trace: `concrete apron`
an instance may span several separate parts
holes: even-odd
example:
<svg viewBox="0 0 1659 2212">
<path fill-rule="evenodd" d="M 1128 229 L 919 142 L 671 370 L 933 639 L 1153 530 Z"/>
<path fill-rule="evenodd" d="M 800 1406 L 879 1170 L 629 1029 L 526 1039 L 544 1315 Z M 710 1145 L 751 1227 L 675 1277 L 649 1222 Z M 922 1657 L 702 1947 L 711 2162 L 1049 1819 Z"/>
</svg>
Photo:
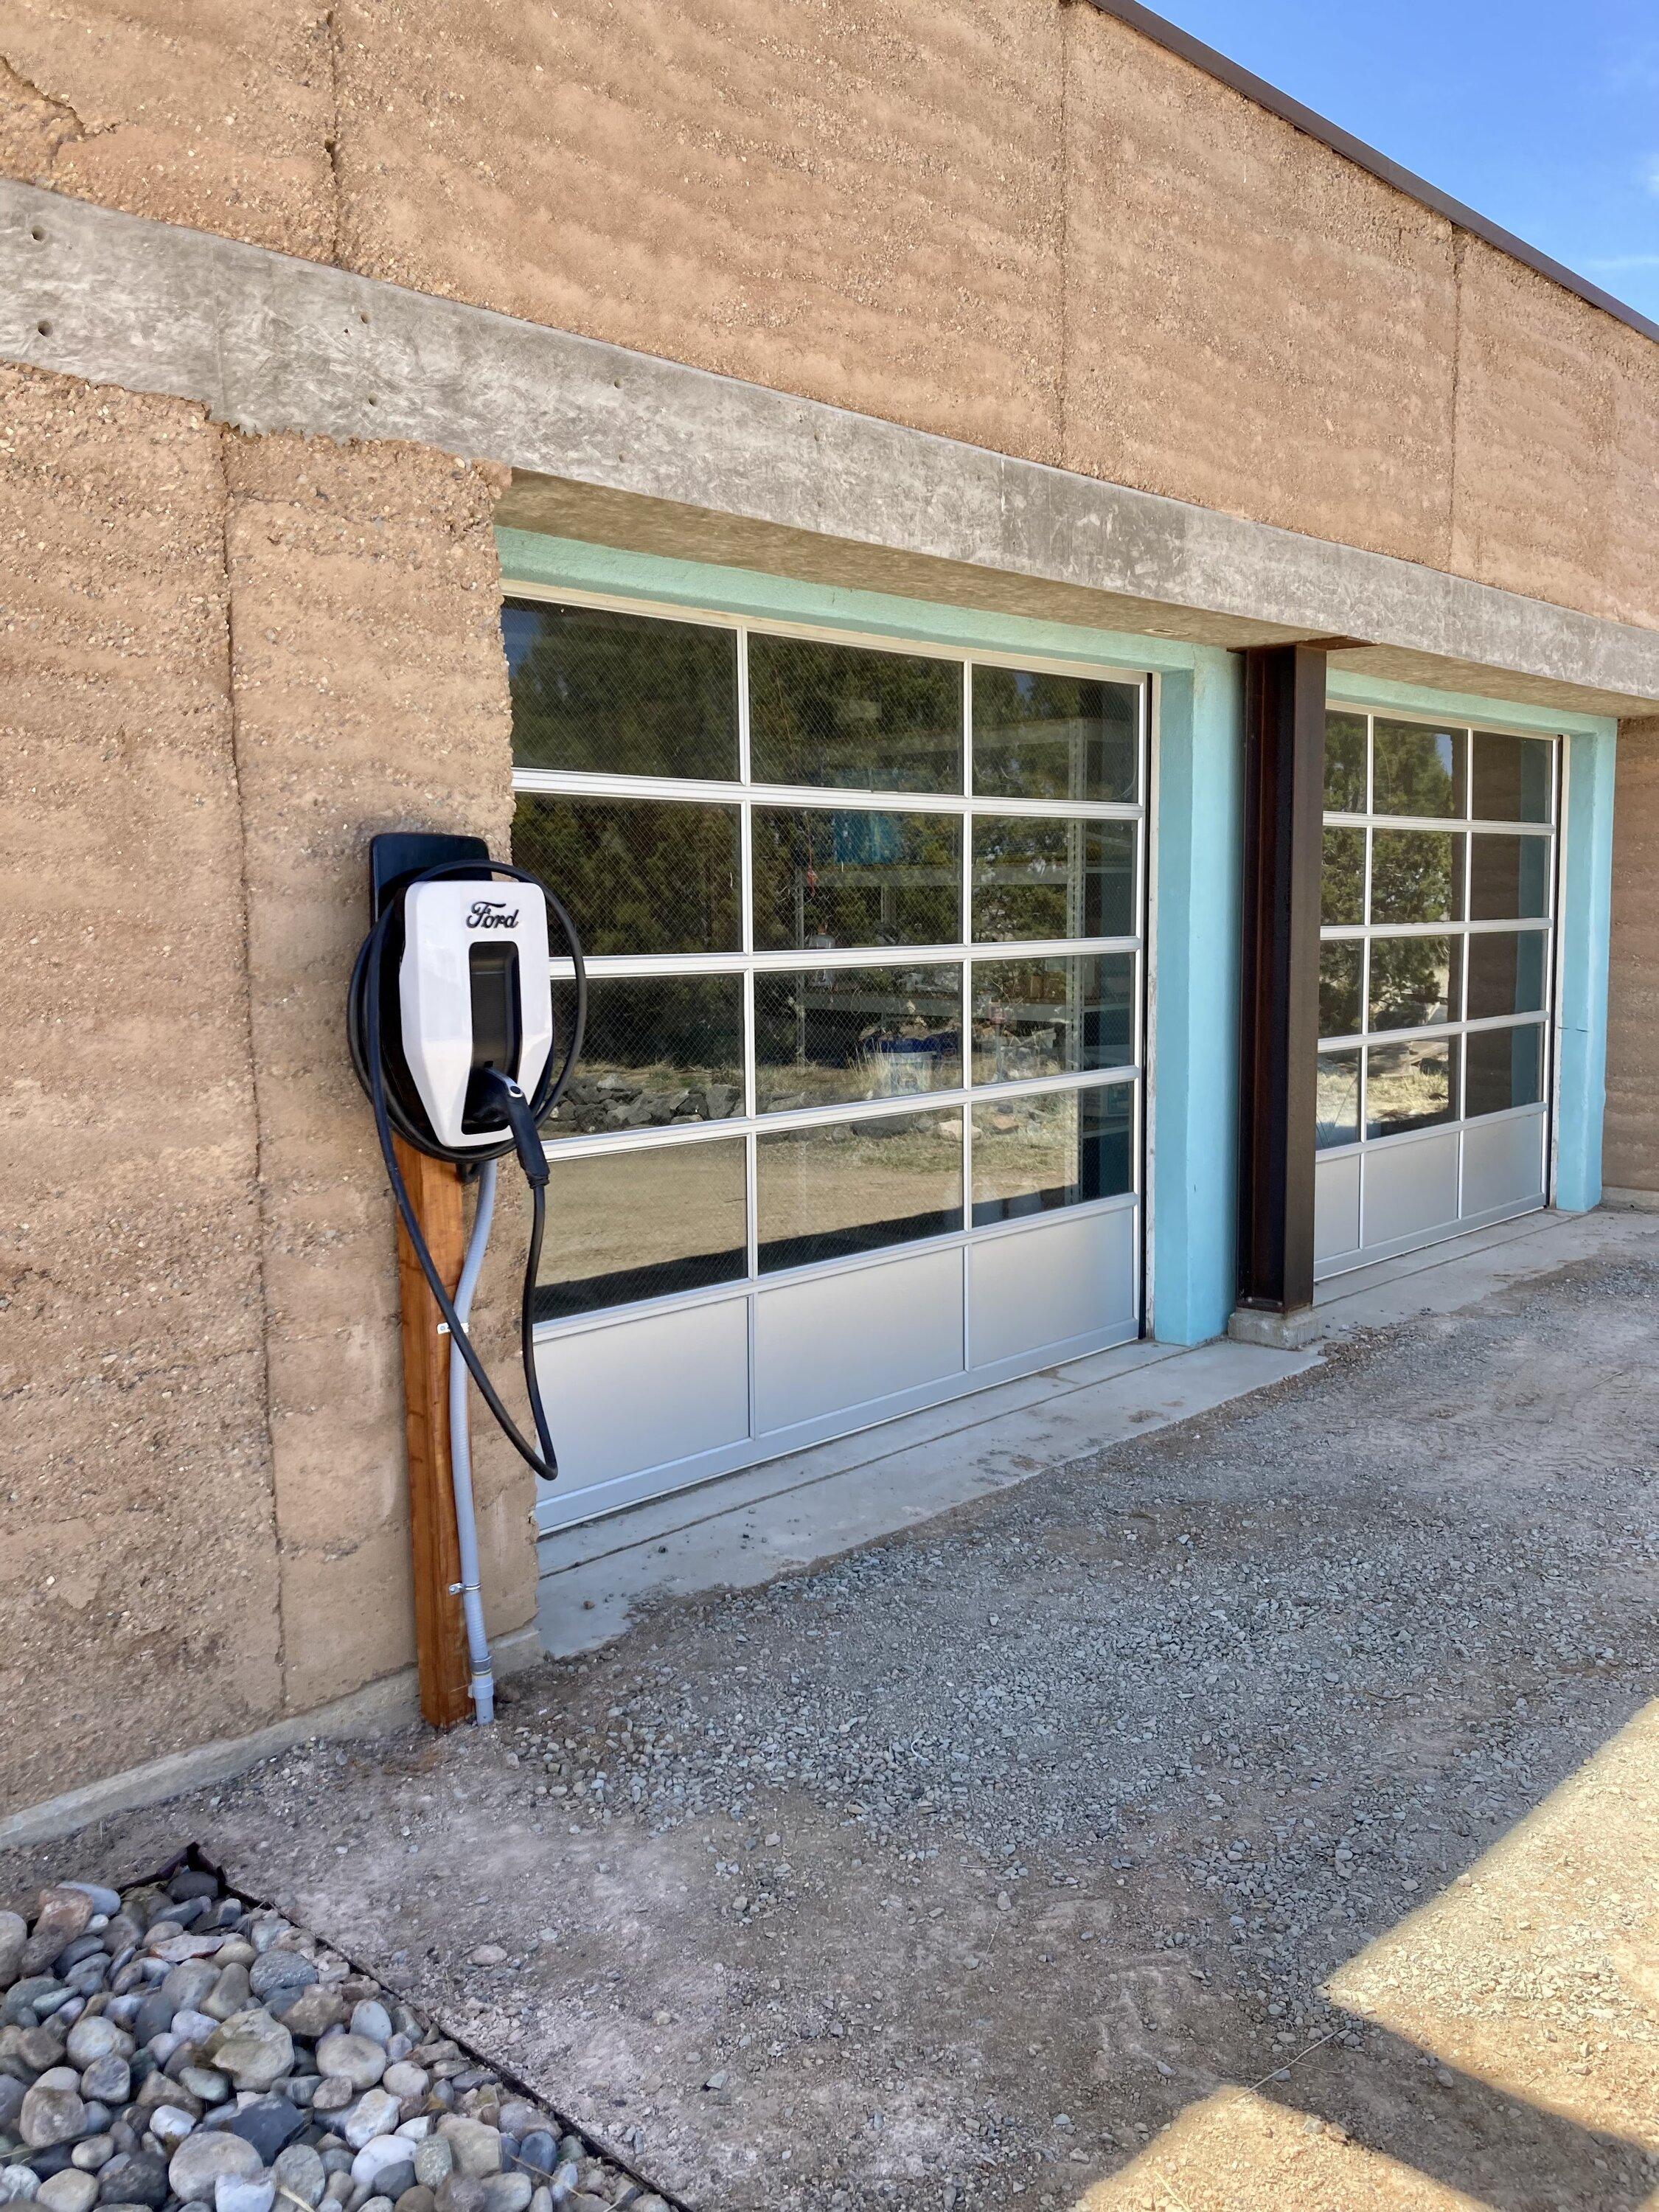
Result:
<svg viewBox="0 0 1659 2212">
<path fill-rule="evenodd" d="M 1320 1285 L 1306 1346 L 1289 1351 L 1222 1339 L 1190 1349 L 1143 1342 L 1091 1356 L 542 1538 L 538 1624 L 544 1648 L 556 1657 L 594 1650 L 623 1633 L 642 1607 L 719 1589 L 751 1587 L 900 1532 L 1037 1474 L 1279 1383 L 1322 1363 L 1324 1347 L 1350 1334 L 1428 1316 L 1451 1316 L 1495 1291 L 1578 1261 L 1651 1244 L 1659 1230 L 1650 1215 L 1545 1212 L 1509 1221 L 1336 1277 Z"/>
</svg>

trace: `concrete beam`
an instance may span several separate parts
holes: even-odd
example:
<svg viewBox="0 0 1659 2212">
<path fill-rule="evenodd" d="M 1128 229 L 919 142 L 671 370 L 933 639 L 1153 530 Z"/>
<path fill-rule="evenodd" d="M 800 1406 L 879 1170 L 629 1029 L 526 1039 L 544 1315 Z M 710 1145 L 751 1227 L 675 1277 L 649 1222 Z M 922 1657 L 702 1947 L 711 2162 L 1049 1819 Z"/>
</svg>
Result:
<svg viewBox="0 0 1659 2212">
<path fill-rule="evenodd" d="M 295 430 L 336 439 L 403 439 L 568 483 L 829 540 L 1096 593 L 1169 618 L 1188 638 L 1213 621 L 1212 642 L 1234 642 L 1242 623 L 1279 636 L 1360 637 L 1424 666 L 1448 664 L 1561 689 L 1593 712 L 1632 714 L 1659 701 L 1659 634 L 1498 590 L 1433 569 L 1029 462 L 235 241 L 115 212 L 20 183 L 0 182 L 0 356 L 89 380 L 201 401 L 216 418 L 251 433 Z"/>
</svg>

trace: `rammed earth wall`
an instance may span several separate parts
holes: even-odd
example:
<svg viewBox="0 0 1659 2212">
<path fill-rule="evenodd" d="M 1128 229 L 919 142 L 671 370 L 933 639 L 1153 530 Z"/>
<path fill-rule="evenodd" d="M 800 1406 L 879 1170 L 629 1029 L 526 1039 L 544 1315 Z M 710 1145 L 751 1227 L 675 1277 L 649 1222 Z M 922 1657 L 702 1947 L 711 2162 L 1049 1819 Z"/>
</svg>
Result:
<svg viewBox="0 0 1659 2212">
<path fill-rule="evenodd" d="M 768 17 L 748 0 L 610 1 L 266 0 L 228 12 L 206 0 L 143 0 L 117 11 L 88 0 L 17 0 L 0 46 L 0 170 L 68 194 L 250 241 L 1034 459 L 1402 557 L 1628 623 L 1659 622 L 1659 347 L 1115 19 L 1060 0 L 798 0 Z"/>
<path fill-rule="evenodd" d="M 365 842 L 377 827 L 441 820 L 504 842 L 510 799 L 505 668 L 499 653 L 492 472 L 416 450 L 236 438 L 187 405 L 10 370 L 0 374 L 0 531 L 10 581 L 3 685 L 5 848 L 30 864 L 6 871 L 0 1015 L 8 1043 L 0 1279 L 0 1810 L 322 1704 L 404 1667 L 413 1656 L 392 1226 L 370 1125 L 341 1043 L 341 984 L 365 921 Z M 497 1633 L 528 1619 L 534 1589 L 528 1480 L 481 1437 L 482 1530 Z"/>
</svg>

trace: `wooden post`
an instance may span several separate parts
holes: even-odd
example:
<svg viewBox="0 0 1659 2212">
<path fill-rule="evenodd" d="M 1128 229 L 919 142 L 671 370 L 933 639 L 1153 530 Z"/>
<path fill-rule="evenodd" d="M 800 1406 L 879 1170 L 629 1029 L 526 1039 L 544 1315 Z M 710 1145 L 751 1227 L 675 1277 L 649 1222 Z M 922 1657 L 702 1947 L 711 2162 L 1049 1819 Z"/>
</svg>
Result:
<svg viewBox="0 0 1659 2212">
<path fill-rule="evenodd" d="M 406 1437 L 419 1684 L 422 1715 L 431 1725 L 446 1728 L 466 1720 L 471 1713 L 469 1656 L 459 1584 L 461 1580 L 448 1422 L 448 1334 L 440 1333 L 441 1316 L 399 1215 L 398 1237 Z M 394 1136 L 398 1160 L 435 1266 L 453 1297 L 465 1256 L 461 1179 L 455 1165 L 428 1157 Z"/>
</svg>

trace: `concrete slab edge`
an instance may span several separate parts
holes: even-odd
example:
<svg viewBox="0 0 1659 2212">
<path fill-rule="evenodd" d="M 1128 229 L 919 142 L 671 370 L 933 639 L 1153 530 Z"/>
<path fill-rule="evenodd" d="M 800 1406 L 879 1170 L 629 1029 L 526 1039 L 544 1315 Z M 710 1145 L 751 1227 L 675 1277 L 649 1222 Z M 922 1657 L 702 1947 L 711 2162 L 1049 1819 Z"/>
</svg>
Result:
<svg viewBox="0 0 1659 2212">
<path fill-rule="evenodd" d="M 0 1818 L 0 1850 L 54 1842 L 97 1820 L 148 1808 L 196 1789 L 231 1779 L 297 1744 L 318 1738 L 337 1740 L 386 1733 L 420 1717 L 416 1672 L 412 1665 L 327 1705 L 277 1721 L 241 1736 L 217 1740 L 136 1766 Z M 491 1643 L 496 1675 L 506 1676 L 538 1662 L 545 1656 L 534 1621 Z"/>
<path fill-rule="evenodd" d="M 619 1541 L 590 1559 L 571 1561 L 542 1575 L 538 1620 L 549 1652 L 560 1658 L 600 1650 L 634 1626 L 640 1604 L 755 1588 L 902 1535 L 911 1535 L 990 1496 L 1089 1464 L 1104 1451 L 1193 1419 L 1309 1371 L 1321 1364 L 1322 1351 L 1235 1347 L 1220 1336 L 1199 1346 L 1166 1348 L 1162 1357 L 1021 1405 L 1002 1408 L 945 1434 L 912 1439 L 908 1415 L 865 1433 L 886 1443 L 869 1456 L 787 1486 L 763 1498 L 738 1495 L 721 1504 L 722 1477 L 705 1486 L 710 1510 L 672 1531 L 652 1524 L 648 1505 L 625 1509 L 613 1516 Z M 807 1534 L 800 1521 L 772 1540 L 750 1544 L 743 1528 L 765 1505 L 817 1519 L 817 1534 Z M 1074 1425 L 1080 1407 L 1097 1414 L 1115 1397 L 1127 1415 L 1115 1429 L 1079 1436 Z M 943 1453 L 952 1461 L 952 1473 L 942 1484 L 926 1468 Z M 686 1552 L 703 1552 L 706 1564 L 685 1578 Z M 1176 1386 L 1179 1404 L 1169 1404 L 1169 1379 L 1183 1371 L 1188 1383 Z M 848 1500 L 865 1498 L 848 1522 Z M 909 1462 L 904 1480 L 888 1471 Z"/>
<path fill-rule="evenodd" d="M 198 401 L 218 420 L 253 434 L 288 429 L 345 441 L 404 440 L 576 483 L 866 547 L 885 549 L 1309 635 L 1339 636 L 1598 694 L 1635 712 L 1659 698 L 1659 633 L 1507 592 L 1418 564 L 1029 461 L 239 241 L 125 214 L 15 181 L 0 181 L 0 358 L 100 384 Z"/>
</svg>

